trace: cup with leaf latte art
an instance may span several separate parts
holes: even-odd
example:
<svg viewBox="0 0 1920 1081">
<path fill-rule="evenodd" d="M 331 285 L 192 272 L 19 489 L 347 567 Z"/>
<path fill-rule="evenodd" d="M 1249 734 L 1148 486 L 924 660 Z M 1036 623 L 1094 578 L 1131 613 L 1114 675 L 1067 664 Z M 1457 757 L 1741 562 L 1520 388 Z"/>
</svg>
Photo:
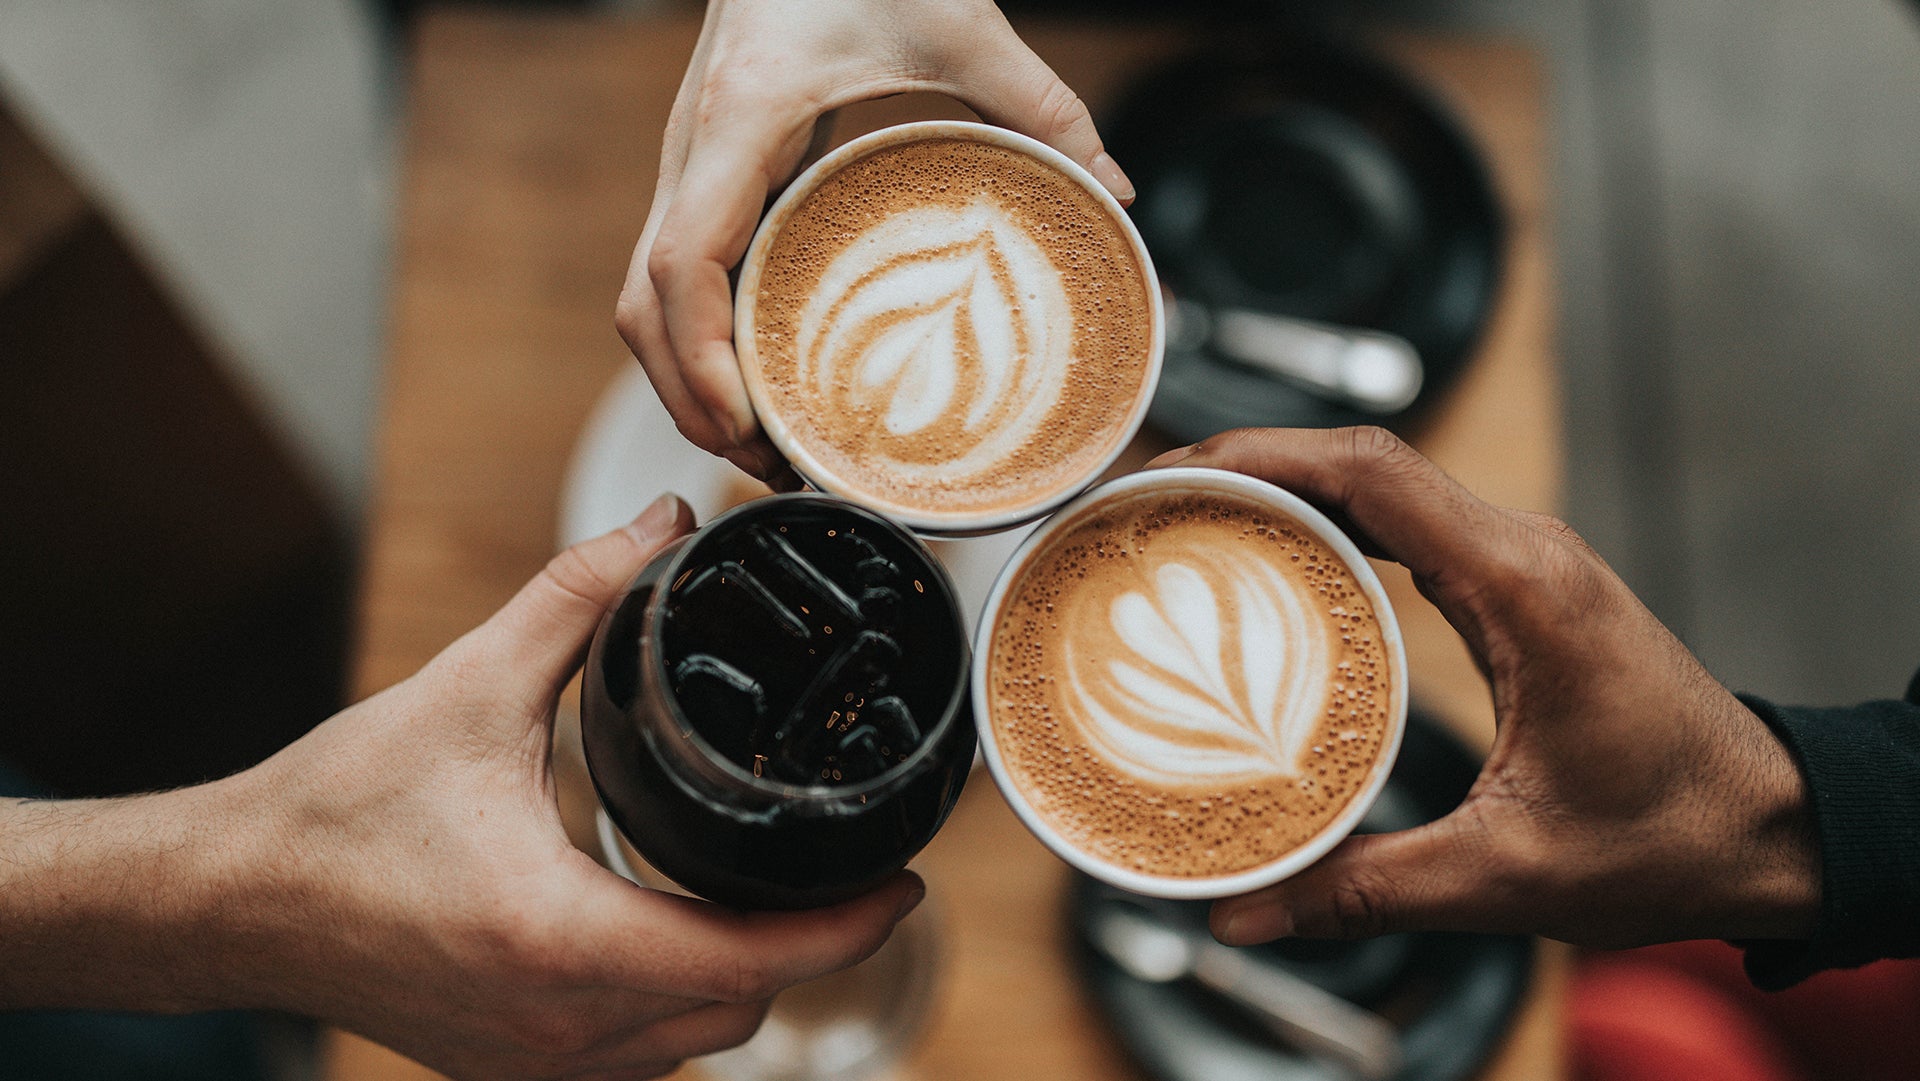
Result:
<svg viewBox="0 0 1920 1081">
<path fill-rule="evenodd" d="M 885 129 L 847 143 L 805 171 L 768 211 L 742 263 L 735 308 L 735 345 L 754 410 L 774 443 L 813 487 L 863 503 L 923 533 L 957 535 L 997 531 L 1040 517 L 1080 492 L 1110 466 L 1139 427 L 1158 377 L 1164 336 L 1158 284 L 1142 241 L 1118 203 L 1076 164 L 1042 143 L 993 126 L 928 121 Z"/>
<path fill-rule="evenodd" d="M 1062 858 L 1102 880 L 1137 893 L 1180 898 L 1228 896 L 1269 885 L 1308 866 L 1354 829 L 1385 783 L 1404 731 L 1407 695 L 1403 645 L 1383 587 L 1353 543 L 1307 503 L 1267 482 L 1215 469 L 1171 468 L 1132 474 L 1090 492 L 1053 517 L 1022 545 L 991 593 L 976 639 L 973 697 L 981 746 L 994 778 L 1025 825 Z"/>
</svg>

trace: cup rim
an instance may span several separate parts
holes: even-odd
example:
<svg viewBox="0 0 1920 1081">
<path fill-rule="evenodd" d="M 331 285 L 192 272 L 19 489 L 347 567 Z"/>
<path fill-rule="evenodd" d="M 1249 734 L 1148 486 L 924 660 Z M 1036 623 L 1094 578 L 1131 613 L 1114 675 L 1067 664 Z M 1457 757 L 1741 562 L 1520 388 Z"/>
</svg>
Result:
<svg viewBox="0 0 1920 1081">
<path fill-rule="evenodd" d="M 1354 542 L 1318 510 L 1290 491 L 1256 478 L 1223 469 L 1176 466 L 1133 473 L 1094 488 L 1065 506 L 1025 540 L 1002 568 L 984 606 L 974 637 L 970 690 L 980 750 L 996 786 L 1025 827 L 1061 859 L 1090 877 L 1136 894 L 1174 900 L 1211 899 L 1251 892 L 1290 877 L 1316 862 L 1352 833 L 1385 787 L 1405 733 L 1409 697 L 1403 636 L 1383 584 Z M 1375 609 L 1394 685 L 1388 732 L 1367 782 L 1351 796 L 1346 807 L 1310 839 L 1274 860 L 1232 874 L 1201 877 L 1151 875 L 1110 864 L 1068 843 L 1033 807 L 1011 777 L 1000 752 L 990 710 L 987 685 L 994 629 L 1005 599 L 1031 556 L 1049 540 L 1096 508 L 1154 490 L 1221 491 L 1254 499 L 1293 517 L 1340 556 Z"/>
<path fill-rule="evenodd" d="M 756 416 L 769 438 L 801 478 L 817 490 L 841 496 L 883 514 L 922 535 L 948 537 L 979 535 L 1003 531 L 1042 518 L 1086 491 L 1120 457 L 1145 420 L 1161 374 L 1165 349 L 1166 322 L 1158 276 L 1144 241 L 1124 207 L 1079 164 L 1045 143 L 1005 128 L 973 121 L 933 120 L 893 125 L 855 138 L 821 157 L 788 185 L 761 220 L 741 261 L 734 297 L 733 338 L 743 380 Z M 754 332 L 754 317 L 764 254 L 795 209 L 825 178 L 848 163 L 886 147 L 944 137 L 989 143 L 1027 154 L 1054 168 L 1087 190 L 1120 229 L 1142 270 L 1152 320 L 1148 356 L 1140 390 L 1122 423 L 1114 429 L 1113 445 L 1081 478 L 1046 497 L 990 512 L 958 514 L 900 504 L 845 485 L 794 437 L 763 387 Z"/>
</svg>

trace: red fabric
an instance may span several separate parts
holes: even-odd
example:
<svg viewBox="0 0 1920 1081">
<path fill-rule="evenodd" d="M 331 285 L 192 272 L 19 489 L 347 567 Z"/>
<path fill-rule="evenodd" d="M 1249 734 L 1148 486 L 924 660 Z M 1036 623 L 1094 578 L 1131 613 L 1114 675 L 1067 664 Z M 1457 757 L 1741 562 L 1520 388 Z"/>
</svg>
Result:
<svg viewBox="0 0 1920 1081">
<path fill-rule="evenodd" d="M 1920 1078 L 1920 962 L 1883 962 L 1860 969 L 1822 973 L 1788 991 L 1771 994 L 1754 989 L 1745 978 L 1739 951 L 1723 943 L 1702 941 L 1585 956 L 1576 971 L 1568 1006 L 1574 1076 L 1581 1081 L 1915 1081 Z"/>
</svg>

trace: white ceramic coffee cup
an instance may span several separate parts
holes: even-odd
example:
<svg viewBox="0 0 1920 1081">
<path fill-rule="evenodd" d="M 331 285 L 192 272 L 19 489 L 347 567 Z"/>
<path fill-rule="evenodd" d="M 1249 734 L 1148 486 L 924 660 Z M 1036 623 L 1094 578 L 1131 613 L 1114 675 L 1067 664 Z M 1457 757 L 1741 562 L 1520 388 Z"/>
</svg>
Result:
<svg viewBox="0 0 1920 1081">
<path fill-rule="evenodd" d="M 1065 862 L 1101 881 L 1134 893 L 1172 899 L 1202 899 L 1232 896 L 1265 887 L 1300 872 L 1326 854 L 1357 827 L 1382 790 L 1391 771 L 1405 731 L 1408 698 L 1406 663 L 1402 635 L 1383 586 L 1355 544 L 1321 513 L 1299 497 L 1265 481 L 1225 470 L 1174 467 L 1138 472 L 1113 480 L 1081 496 L 1036 529 L 1001 571 L 982 612 L 975 635 L 971 689 L 980 749 L 996 784 L 1025 827 Z M 990 712 L 988 680 L 993 637 L 1005 600 L 1027 562 L 1054 537 L 1103 509 L 1144 495 L 1212 492 L 1233 496 L 1271 507 L 1304 527 L 1341 558 L 1371 605 L 1380 630 L 1392 687 L 1388 726 L 1370 774 L 1345 807 L 1308 841 L 1265 864 L 1225 875 L 1206 877 L 1154 875 L 1112 864 L 1069 843 L 1035 810 L 1011 776 L 1001 752 Z"/>
<path fill-rule="evenodd" d="M 734 344 L 753 409 L 770 439 L 804 481 L 820 491 L 849 498 L 928 536 L 970 536 L 1002 531 L 1041 518 L 1085 490 L 1119 457 L 1143 421 L 1159 379 L 1165 343 L 1165 316 L 1157 276 L 1143 240 L 1120 204 L 1078 164 L 1046 144 L 1006 129 L 973 122 L 931 121 L 892 126 L 855 139 L 821 158 L 794 181 L 765 214 L 740 266 L 734 309 Z M 1112 429 L 1112 445 L 1096 463 L 1057 487 L 1019 505 L 978 513 L 952 513 L 892 502 L 856 488 L 834 474 L 794 432 L 775 407 L 760 375 L 755 329 L 756 299 L 768 249 L 792 213 L 825 179 L 848 164 L 885 147 L 936 138 L 959 138 L 1007 148 L 1041 161 L 1085 189 L 1108 214 L 1125 237 L 1142 272 L 1152 321 L 1146 369 L 1136 398 Z"/>
</svg>

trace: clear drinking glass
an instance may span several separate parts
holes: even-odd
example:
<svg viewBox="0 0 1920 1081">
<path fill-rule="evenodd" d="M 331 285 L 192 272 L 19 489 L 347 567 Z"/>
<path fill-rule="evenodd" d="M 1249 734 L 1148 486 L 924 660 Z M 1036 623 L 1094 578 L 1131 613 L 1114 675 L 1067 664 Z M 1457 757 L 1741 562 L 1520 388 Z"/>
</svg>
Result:
<svg viewBox="0 0 1920 1081">
<path fill-rule="evenodd" d="M 654 868 L 696 895 L 737 908 L 802 908 L 833 903 L 871 889 L 925 846 L 950 812 L 966 778 L 976 744 L 968 698 L 969 655 L 964 627 L 948 576 L 918 538 L 885 519 L 837 498 L 810 493 L 767 497 L 738 507 L 666 549 L 641 572 L 620 605 L 604 620 L 589 652 L 582 693 L 582 740 L 592 780 L 608 818 Z"/>
</svg>

